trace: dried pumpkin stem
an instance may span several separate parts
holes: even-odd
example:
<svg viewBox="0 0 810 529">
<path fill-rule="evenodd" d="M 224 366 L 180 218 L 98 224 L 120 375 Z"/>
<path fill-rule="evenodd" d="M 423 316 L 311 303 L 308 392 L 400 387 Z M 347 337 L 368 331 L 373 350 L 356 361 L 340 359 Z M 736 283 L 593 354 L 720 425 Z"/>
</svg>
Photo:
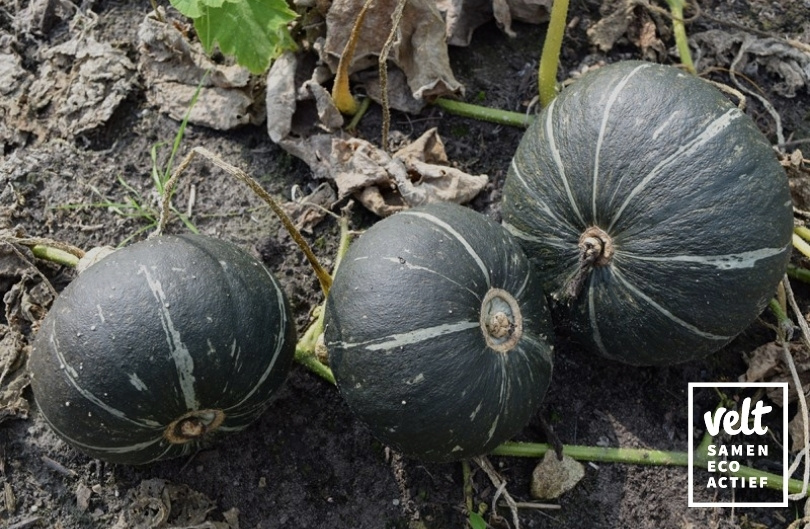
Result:
<svg viewBox="0 0 810 529">
<path fill-rule="evenodd" d="M 332 283 L 332 278 L 322 266 L 303 237 L 287 214 L 265 189 L 254 179 L 245 172 L 238 168 L 229 164 L 210 151 L 202 147 L 195 147 L 180 163 L 165 185 L 159 222 L 155 234 L 162 233 L 169 218 L 172 192 L 181 174 L 188 166 L 196 154 L 200 155 L 238 180 L 245 184 L 258 196 L 267 203 L 304 253 L 319 281 L 324 294 L 327 295 Z"/>
<path fill-rule="evenodd" d="M 390 111 L 388 93 L 387 60 L 403 15 L 404 10 L 407 0 L 398 0 L 394 13 L 392 15 L 392 25 L 391 30 L 381 50 L 378 61 L 381 93 L 381 101 L 383 116 L 382 123 L 381 144 L 381 148 L 384 152 L 388 152 L 389 135 L 390 125 Z"/>
<path fill-rule="evenodd" d="M 801 490 L 788 497 L 794 501 L 806 497 L 810 480 L 810 421 L 808 421 L 808 406 L 802 383 L 800 379 L 785 339 L 781 339 L 786 363 L 789 367 L 799 401 L 799 408 L 803 422 L 804 446 L 788 470 L 789 476 L 795 472 L 803 457 L 805 461 Z M 810 348 L 810 327 L 794 296 L 788 277 L 784 275 L 782 280 L 787 300 L 797 320 L 805 347 Z"/>
<path fill-rule="evenodd" d="M 566 300 L 576 299 L 579 295 L 591 270 L 596 267 L 606 266 L 611 263 L 614 250 L 612 238 L 600 228 L 592 226 L 581 234 L 578 246 L 580 251 L 578 268 L 575 274 L 568 282 L 564 289 L 563 296 Z"/>
</svg>

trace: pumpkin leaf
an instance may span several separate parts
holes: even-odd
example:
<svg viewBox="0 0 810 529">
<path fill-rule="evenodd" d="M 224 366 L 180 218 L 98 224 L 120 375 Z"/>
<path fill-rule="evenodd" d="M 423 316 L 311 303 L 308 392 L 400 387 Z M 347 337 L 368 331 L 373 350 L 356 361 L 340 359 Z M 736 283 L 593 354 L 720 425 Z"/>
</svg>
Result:
<svg viewBox="0 0 810 529">
<path fill-rule="evenodd" d="M 210 53 L 216 44 L 224 54 L 235 56 L 236 62 L 257 74 L 264 72 L 272 60 L 286 50 L 295 49 L 295 44 L 286 25 L 298 16 L 283 0 L 171 0 L 172 5 L 185 15 L 193 19 L 196 32 L 206 52 Z"/>
<path fill-rule="evenodd" d="M 184 15 L 193 19 L 203 16 L 205 7 L 221 7 L 225 1 L 236 2 L 240 0 L 171 0 L 172 7 L 174 7 Z"/>
</svg>

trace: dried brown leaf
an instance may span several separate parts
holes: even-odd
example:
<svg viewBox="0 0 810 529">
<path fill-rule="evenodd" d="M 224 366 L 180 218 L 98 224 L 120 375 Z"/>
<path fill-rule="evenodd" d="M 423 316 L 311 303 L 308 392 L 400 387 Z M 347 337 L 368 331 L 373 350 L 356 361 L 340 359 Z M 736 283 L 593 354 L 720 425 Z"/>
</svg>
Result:
<svg viewBox="0 0 810 529">
<path fill-rule="evenodd" d="M 445 34 L 445 24 L 433 0 L 411 0 L 406 4 L 388 59 L 404 72 L 407 84 L 414 99 L 421 101 L 436 97 L 461 93 L 464 89 L 455 78 L 450 67 Z M 396 0 L 378 0 L 368 11 L 357 42 L 349 73 L 353 73 L 370 68 L 377 69 L 378 58 L 391 30 L 391 15 L 396 5 Z M 354 22 L 365 0 L 334 0 L 327 14 L 327 35 L 321 51 L 321 58 L 334 72 L 348 40 Z"/>
<path fill-rule="evenodd" d="M 446 31 L 448 44 L 458 46 L 468 46 L 471 42 L 473 31 L 494 17 L 504 32 L 511 36 L 515 35 L 511 26 L 512 20 L 536 24 L 547 22 L 553 0 L 437 0 L 437 6 L 444 15 L 446 23 Z"/>
<path fill-rule="evenodd" d="M 710 30 L 691 35 L 690 39 L 701 49 L 700 70 L 712 67 L 730 68 L 738 54 L 742 52 L 742 56 L 736 64 L 737 71 L 742 72 L 750 71 L 767 72 L 774 80 L 768 83 L 768 88 L 779 95 L 789 98 L 794 97 L 800 89 L 810 87 L 810 53 L 802 47 L 798 47 L 787 40 L 775 37 L 759 37 L 743 31 L 731 32 L 720 30 Z"/>
<path fill-rule="evenodd" d="M 646 0 L 612 0 L 603 4 L 600 10 L 602 17 L 597 23 L 587 29 L 587 34 L 590 42 L 605 52 L 609 51 L 618 43 L 624 40 L 633 44 L 641 50 L 643 58 L 654 61 L 662 60 L 667 54 L 666 47 L 662 41 L 662 37 L 667 38 L 670 32 L 667 22 L 654 14 Z"/>
<path fill-rule="evenodd" d="M 191 42 L 183 32 L 172 21 L 160 22 L 151 14 L 145 17 L 138 30 L 139 50 L 138 70 L 144 78 L 148 100 L 175 120 L 181 121 L 188 111 L 192 100 L 202 79 L 209 72 L 199 92 L 198 99 L 189 116 L 189 122 L 219 130 L 229 130 L 248 123 L 259 124 L 265 119 L 264 99 L 261 95 L 262 81 L 243 67 L 235 64 L 217 64 L 209 58 L 198 41 Z"/>
<path fill-rule="evenodd" d="M 159 478 L 142 481 L 137 488 L 131 489 L 127 494 L 128 504 L 112 529 L 154 529 L 166 527 L 173 529 L 239 529 L 238 518 L 238 510 L 232 509 L 221 514 L 225 522 L 208 520 L 217 509 L 216 504 L 205 495 L 192 489 L 186 485 L 178 485 Z"/>
<path fill-rule="evenodd" d="M 748 368 L 741 380 L 747 382 L 788 382 L 788 403 L 792 402 L 798 399 L 794 382 L 788 367 L 784 361 L 784 353 L 781 345 L 772 342 L 756 348 L 747 358 Z M 793 358 L 805 395 L 810 389 L 810 355 L 800 343 L 790 343 L 789 349 Z M 777 406 L 784 407 L 782 391 L 778 388 L 767 388 L 767 395 Z"/>
</svg>

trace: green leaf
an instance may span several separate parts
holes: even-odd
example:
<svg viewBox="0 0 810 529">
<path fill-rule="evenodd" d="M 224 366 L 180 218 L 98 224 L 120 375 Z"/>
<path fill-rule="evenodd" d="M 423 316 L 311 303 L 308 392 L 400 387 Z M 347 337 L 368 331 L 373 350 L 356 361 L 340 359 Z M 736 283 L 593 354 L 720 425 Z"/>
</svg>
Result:
<svg viewBox="0 0 810 529">
<path fill-rule="evenodd" d="M 258 74 L 264 72 L 272 60 L 286 50 L 295 48 L 295 44 L 287 28 L 287 24 L 296 18 L 297 14 L 289 8 L 285 0 L 181 0 L 201 6 L 201 4 L 221 2 L 220 6 L 205 5 L 201 7 L 202 15 L 194 19 L 195 28 L 205 50 L 210 53 L 214 45 L 218 44 L 223 53 L 234 56 L 239 64 Z"/>
<path fill-rule="evenodd" d="M 479 514 L 475 512 L 470 512 L 468 519 L 469 524 L 472 529 L 487 529 L 487 524 L 483 517 Z"/>
<path fill-rule="evenodd" d="M 184 15 L 190 18 L 197 18 L 203 16 L 205 7 L 212 7 L 216 8 L 222 6 L 224 2 L 228 1 L 233 2 L 237 2 L 241 0 L 170 0 L 173 7 L 174 7 Z"/>
</svg>

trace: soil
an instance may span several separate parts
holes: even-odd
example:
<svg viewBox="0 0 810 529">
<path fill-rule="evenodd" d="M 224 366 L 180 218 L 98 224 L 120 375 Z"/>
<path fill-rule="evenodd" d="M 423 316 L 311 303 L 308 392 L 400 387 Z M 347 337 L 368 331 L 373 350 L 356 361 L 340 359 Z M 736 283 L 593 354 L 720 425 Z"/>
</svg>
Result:
<svg viewBox="0 0 810 529">
<path fill-rule="evenodd" d="M 188 458 L 135 467 L 105 464 L 91 459 L 59 440 L 44 423 L 28 389 L 22 394 L 31 406 L 8 407 L 0 417 L 0 477 L 6 489 L 0 519 L 8 528 L 49 527 L 68 529 L 112 527 L 299 528 L 465 527 L 466 521 L 461 464 L 430 464 L 398 457 L 379 444 L 351 414 L 333 386 L 297 365 L 270 408 L 252 427 Z M 86 248 L 118 244 L 149 224 L 145 218 L 123 216 L 110 204 L 124 202 L 134 189 L 148 207 L 154 204 L 150 151 L 157 142 L 171 142 L 180 125 L 146 103 L 145 86 L 137 86 L 102 126 L 65 138 L 53 133 L 5 143 L 0 171 L 0 226 Z M 720 352 L 704 360 L 667 368 L 632 368 L 590 355 L 562 335 L 558 339 L 554 378 L 545 404 L 517 440 L 546 442 L 543 417 L 563 444 L 687 450 L 687 382 L 735 380 L 745 371 L 744 355 L 773 339 L 773 332 L 759 320 Z M 520 510 L 520 523 L 523 528 L 598 528 L 785 527 L 805 509 L 802 501 L 785 508 L 687 508 L 687 472 L 685 468 L 601 463 L 585 465 L 585 479 L 555 502 L 557 508 Z M 196 199 L 190 217 L 201 232 L 230 240 L 259 255 L 283 283 L 302 331 L 321 298 L 319 287 L 306 262 L 270 211 L 250 191 L 203 161 L 191 164 L 174 203 L 185 211 L 193 188 Z M 517 38 L 508 38 L 492 22 L 476 30 L 471 48 L 451 48 L 451 64 L 471 103 L 524 112 L 536 89 L 537 58 L 545 27 L 516 23 Z M 470 206 L 498 220 L 500 189 L 522 130 L 449 115 L 431 106 L 417 116 L 394 113 L 392 128 L 413 139 L 430 127 L 438 127 L 452 161 L 468 172 L 488 174 L 491 182 Z M 317 186 L 307 166 L 272 144 L 263 125 L 248 125 L 227 133 L 189 125 L 179 154 L 202 145 L 257 178 L 274 195 L 286 201 L 295 185 L 307 190 Z M 740 31 L 736 26 L 810 42 L 810 15 L 805 4 L 743 0 L 734 2 L 702 1 L 702 14 L 687 27 L 690 34 L 712 29 Z M 644 57 L 644 50 L 625 37 L 606 53 L 590 45 L 585 31 L 604 16 L 595 0 L 572 1 L 561 66 L 562 79 L 599 62 Z M 36 72 L 45 50 L 67 39 L 71 31 L 68 18 L 57 20 L 47 32 L 19 30 L 13 23 L 28 0 L 1 0 L 0 5 L 0 40 L 12 41 L 27 71 Z M 99 42 L 112 42 L 135 62 L 138 25 L 150 3 L 107 0 L 83 3 L 98 16 L 93 31 Z M 777 109 L 788 141 L 809 137 L 808 87 L 789 98 L 771 89 L 780 78 L 764 68 L 745 72 Z M 530 501 L 530 479 L 537 460 L 491 457 L 516 501 Z M 306 236 L 325 265 L 331 266 L 338 234 L 336 223 L 327 219 Z M 14 254 L 4 252 L 0 290 L 5 294 L 26 274 L 29 289 L 39 281 Z M 473 465 L 473 491 L 475 503 L 490 503 L 497 491 L 483 472 Z M 36 265 L 58 291 L 75 276 L 72 270 L 37 260 Z M 775 142 L 773 121 L 760 102 L 751 98 L 747 110 Z M 373 106 L 357 134 L 375 142 L 379 139 L 380 111 Z M 376 218 L 356 207 L 351 214 L 352 228 L 366 227 Z M 663 62 L 676 63 L 670 36 L 664 36 Z M 748 493 L 747 501 L 774 501 L 774 492 Z M 29 322 L 20 326 L 27 345 L 36 328 Z M 710 77 L 729 84 L 728 73 L 718 68 Z M 183 232 L 183 224 L 175 220 L 168 231 Z M 493 527 L 506 527 L 506 521 L 490 518 Z M 806 308 L 808 296 L 800 290 L 800 302 Z M 38 118 L 48 120 L 47 108 Z"/>
</svg>

